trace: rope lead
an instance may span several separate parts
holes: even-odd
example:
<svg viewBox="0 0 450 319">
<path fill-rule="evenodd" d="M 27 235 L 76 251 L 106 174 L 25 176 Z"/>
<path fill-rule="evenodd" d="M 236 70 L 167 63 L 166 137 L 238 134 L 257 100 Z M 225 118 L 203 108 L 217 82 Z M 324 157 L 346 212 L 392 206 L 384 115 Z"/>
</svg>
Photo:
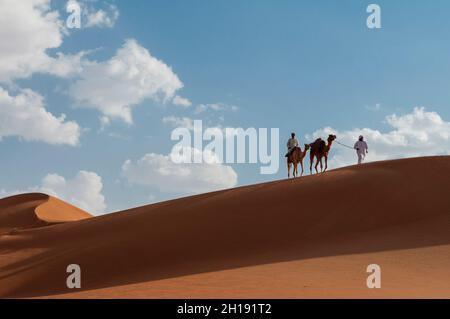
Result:
<svg viewBox="0 0 450 319">
<path fill-rule="evenodd" d="M 336 143 L 343 146 L 353 150 L 354 148 L 345 144 L 341 143 L 336 140 L 335 141 Z"/>
</svg>

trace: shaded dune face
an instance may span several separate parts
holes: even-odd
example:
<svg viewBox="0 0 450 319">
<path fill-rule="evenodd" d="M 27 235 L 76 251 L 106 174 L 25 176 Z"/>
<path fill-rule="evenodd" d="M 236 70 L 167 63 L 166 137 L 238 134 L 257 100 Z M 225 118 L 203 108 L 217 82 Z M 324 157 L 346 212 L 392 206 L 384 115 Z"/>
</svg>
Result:
<svg viewBox="0 0 450 319">
<path fill-rule="evenodd" d="M 13 196 L 6 198 L 0 200 L 0 234 L 7 234 L 11 232 L 17 232 L 24 229 L 35 228 L 41 227 L 53 224 L 84 219 L 92 217 L 91 215 L 75 207 L 60 200 L 44 194 L 36 193 Z"/>
<path fill-rule="evenodd" d="M 0 234 L 3 234 L 15 231 L 19 229 L 37 227 L 46 225 L 43 221 L 39 220 L 35 213 L 35 208 L 47 201 L 49 197 L 43 194 L 27 194 L 25 195 L 15 196 L 3 199 L 0 200 Z"/>
<path fill-rule="evenodd" d="M 242 267 L 323 257 L 450 245 L 450 157 L 429 157 L 372 163 L 330 171 L 324 174 L 249 186 L 180 199 L 93 218 L 86 213 L 74 211 L 73 206 L 54 200 L 51 205 L 40 195 L 25 195 L 21 198 L 0 200 L 0 229 L 21 228 L 11 234 L 5 234 L 0 239 L 0 297 L 26 297 L 70 293 L 66 286 L 66 266 L 73 263 L 80 265 L 83 272 L 82 291 L 166 279 Z M 47 220 L 45 224 L 33 223 L 27 213 L 34 206 L 40 220 Z"/>
</svg>

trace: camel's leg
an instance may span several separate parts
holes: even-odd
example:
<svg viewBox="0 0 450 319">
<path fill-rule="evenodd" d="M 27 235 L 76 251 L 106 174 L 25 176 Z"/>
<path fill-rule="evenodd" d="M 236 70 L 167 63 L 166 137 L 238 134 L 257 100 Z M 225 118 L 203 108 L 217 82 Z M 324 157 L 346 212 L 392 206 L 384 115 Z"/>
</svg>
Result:
<svg viewBox="0 0 450 319">
<path fill-rule="evenodd" d="M 295 177 L 299 176 L 298 175 L 298 163 L 295 163 L 294 165 Z"/>
<path fill-rule="evenodd" d="M 300 176 L 303 176 L 304 170 L 303 161 L 304 160 L 300 161 L 301 167 L 301 172 Z"/>
<path fill-rule="evenodd" d="M 318 173 L 318 168 L 317 170 L 320 161 L 322 160 L 318 158 L 320 157 L 317 157 L 316 159 L 315 170 L 317 175 Z"/>
<path fill-rule="evenodd" d="M 291 163 L 290 163 L 288 159 L 287 163 L 288 171 L 288 178 L 290 178 Z"/>
<path fill-rule="evenodd" d="M 312 154 L 310 154 L 310 172 L 311 176 L 313 174 L 312 169 L 313 164 L 314 160 L 314 155 Z"/>
<path fill-rule="evenodd" d="M 323 167 L 322 156 L 320 159 L 320 168 L 322 174 L 323 172 Z"/>
<path fill-rule="evenodd" d="M 328 166 L 327 165 L 328 159 L 328 155 L 325 155 L 325 167 L 324 172 L 327 170 Z"/>
</svg>

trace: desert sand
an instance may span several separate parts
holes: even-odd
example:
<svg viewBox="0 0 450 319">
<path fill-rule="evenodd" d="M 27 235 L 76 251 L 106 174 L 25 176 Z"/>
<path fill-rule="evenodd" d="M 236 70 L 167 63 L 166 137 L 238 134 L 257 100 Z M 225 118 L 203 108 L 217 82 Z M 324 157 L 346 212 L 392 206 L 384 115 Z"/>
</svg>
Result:
<svg viewBox="0 0 450 319">
<path fill-rule="evenodd" d="M 333 170 L 323 174 L 244 187 L 183 198 L 96 217 L 54 198 L 41 194 L 20 195 L 0 200 L 0 297 L 77 298 L 450 298 L 450 157 L 442 156 L 379 162 Z M 66 287 L 66 266 L 77 263 L 82 269 L 82 290 L 71 290 Z M 374 263 L 381 266 L 381 289 L 368 289 L 366 285 L 366 266 Z"/>
</svg>

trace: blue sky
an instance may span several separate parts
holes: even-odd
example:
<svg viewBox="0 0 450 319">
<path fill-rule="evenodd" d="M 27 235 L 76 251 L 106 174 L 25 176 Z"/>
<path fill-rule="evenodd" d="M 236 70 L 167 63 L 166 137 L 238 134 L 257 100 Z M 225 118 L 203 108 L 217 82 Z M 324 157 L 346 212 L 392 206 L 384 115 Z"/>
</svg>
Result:
<svg viewBox="0 0 450 319">
<path fill-rule="evenodd" d="M 82 8 L 94 13 L 101 9 L 112 15 L 112 4 L 119 14 L 112 25 L 98 25 L 62 32 L 62 43 L 44 50 L 48 56 L 55 57 L 58 52 L 67 55 L 88 51 L 83 60 L 101 63 L 113 58 L 128 39 L 133 39 L 138 46 L 169 67 L 184 85 L 175 94 L 190 100 L 191 106 L 183 107 L 145 97 L 131 108 L 133 124 L 114 117 L 103 129 L 99 120 L 102 115 L 97 108 L 86 108 L 68 92 L 81 75 L 62 76 L 39 70 L 27 75 L 5 76 L 0 86 L 14 96 L 28 88 L 45 98 L 45 109 L 56 117 L 64 112 L 67 121 L 75 121 L 82 130 L 77 146 L 25 140 L 20 133 L 1 133 L 0 186 L 5 194 L 33 189 L 45 190 L 43 178 L 52 173 L 71 181 L 79 171 L 93 172 L 101 178 L 101 193 L 106 204 L 104 211 L 109 212 L 133 206 L 187 195 L 190 192 L 161 190 L 150 182 L 145 185 L 123 175 L 122 166 L 126 160 L 137 161 L 147 154 L 169 155 L 174 142 L 169 139 L 172 127 L 163 121 L 164 117 L 202 119 L 214 126 L 280 128 L 282 148 L 291 131 L 297 132 L 302 143 L 331 131 L 340 133 L 341 141 L 351 144 L 359 132 L 367 132 L 369 145 L 376 151 L 371 160 L 421 155 L 450 154 L 449 124 L 450 118 L 450 44 L 448 40 L 450 3 L 446 1 L 375 1 L 382 8 L 382 29 L 370 30 L 366 25 L 368 1 L 240 1 L 234 0 L 218 1 L 177 0 L 167 1 L 80 1 Z M 274 175 L 259 175 L 259 165 L 238 164 L 230 166 L 237 176 L 237 186 L 287 177 L 282 157 L 279 173 Z M 337 166 L 349 164 L 354 155 L 351 151 L 336 147 L 332 165 Z M 67 1 L 49 1 L 50 7 L 42 12 L 59 11 L 59 20 L 64 22 L 68 14 L 64 10 Z M 66 189 L 60 194 L 57 188 L 54 193 L 76 204 L 79 196 L 87 196 Z M 215 104 L 224 105 L 221 111 L 195 112 L 197 105 Z M 8 30 L 2 30 L 2 42 L 8 41 Z M 411 131 L 417 127 L 420 134 Z M 17 15 L 23 14 L 18 7 Z"/>
</svg>

